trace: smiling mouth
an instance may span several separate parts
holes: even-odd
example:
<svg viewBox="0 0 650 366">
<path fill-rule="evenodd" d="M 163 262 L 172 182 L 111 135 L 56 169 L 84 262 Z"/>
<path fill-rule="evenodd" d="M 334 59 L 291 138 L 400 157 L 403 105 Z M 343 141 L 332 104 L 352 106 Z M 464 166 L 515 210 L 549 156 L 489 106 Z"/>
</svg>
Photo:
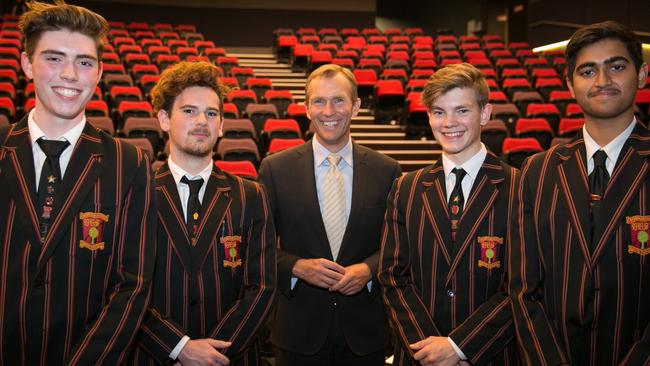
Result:
<svg viewBox="0 0 650 366">
<path fill-rule="evenodd" d="M 53 91 L 58 94 L 65 97 L 74 97 L 80 94 L 81 92 L 80 90 L 76 89 L 59 87 L 55 87 L 54 86 Z"/>
<path fill-rule="evenodd" d="M 464 133 L 464 131 L 455 131 L 453 132 L 445 132 L 441 133 L 446 137 L 451 138 L 459 137 L 463 135 Z"/>
<path fill-rule="evenodd" d="M 339 121 L 323 121 L 322 124 L 323 126 L 328 127 L 334 127 L 338 125 L 339 123 Z"/>
</svg>

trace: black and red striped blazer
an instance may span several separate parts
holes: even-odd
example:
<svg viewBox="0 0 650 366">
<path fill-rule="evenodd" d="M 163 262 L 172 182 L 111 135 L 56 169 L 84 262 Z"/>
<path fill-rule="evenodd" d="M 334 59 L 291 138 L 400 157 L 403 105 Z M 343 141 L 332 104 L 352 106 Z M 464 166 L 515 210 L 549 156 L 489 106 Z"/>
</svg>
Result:
<svg viewBox="0 0 650 366">
<path fill-rule="evenodd" d="M 260 359 L 257 337 L 271 309 L 275 288 L 276 268 L 275 231 L 265 192 L 260 184 L 225 173 L 214 165 L 202 202 L 202 212 L 195 247 L 190 244 L 176 184 L 166 162 L 156 173 L 155 179 L 158 204 L 158 245 L 151 305 L 137 341 L 137 347 L 132 358 L 132 363 L 142 365 L 167 363 L 169 354 L 185 334 L 193 339 L 210 338 L 232 342 L 231 346 L 222 352 L 231 360 L 231 365 L 259 365 Z"/>
<path fill-rule="evenodd" d="M 153 178 L 148 157 L 133 146 L 117 141 L 87 123 L 76 145 L 57 193 L 61 199 L 55 200 L 54 210 L 57 214 L 44 241 L 40 238 L 36 206 L 35 172 L 27 117 L 16 124 L 0 129 L 0 304 L 0 365 L 115 365 L 124 361 L 145 313 L 148 302 L 155 250 L 155 214 Z"/>
<path fill-rule="evenodd" d="M 600 224 L 595 230 L 592 249 L 585 146 L 581 132 L 567 144 L 554 147 L 527 160 L 522 169 L 522 181 L 518 195 L 521 205 L 515 224 L 517 240 L 513 242 L 510 265 L 511 280 L 510 287 L 518 340 L 524 362 L 531 365 L 556 365 L 561 364 L 584 365 L 650 365 L 650 254 L 647 243 L 647 231 L 650 226 L 650 131 L 638 123 L 622 148 L 602 201 Z"/>
<path fill-rule="evenodd" d="M 394 365 L 411 365 L 415 363 L 408 345 L 431 336 L 450 336 L 473 364 L 492 364 L 504 365 L 516 363 L 514 335 L 510 305 L 506 290 L 507 271 L 506 261 L 510 240 L 508 233 L 510 215 L 514 213 L 515 195 L 518 179 L 518 171 L 502 162 L 489 152 L 475 180 L 460 220 L 455 244 L 451 239 L 451 227 L 447 205 L 444 170 L 441 159 L 433 165 L 408 174 L 395 182 L 388 200 L 380 261 L 379 280 L 383 289 L 383 298 L 398 339 Z"/>
</svg>

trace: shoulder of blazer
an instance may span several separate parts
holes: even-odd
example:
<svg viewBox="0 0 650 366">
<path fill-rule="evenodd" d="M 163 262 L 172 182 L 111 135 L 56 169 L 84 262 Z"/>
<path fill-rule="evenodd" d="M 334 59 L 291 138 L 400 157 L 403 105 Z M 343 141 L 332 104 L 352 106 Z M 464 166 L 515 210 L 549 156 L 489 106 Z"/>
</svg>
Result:
<svg viewBox="0 0 650 366">
<path fill-rule="evenodd" d="M 311 153 L 312 149 L 311 141 L 304 142 L 304 144 L 290 148 L 285 150 L 265 157 L 262 161 L 262 163 L 274 166 L 284 164 L 289 161 L 294 160 L 298 158 L 307 154 Z"/>
</svg>

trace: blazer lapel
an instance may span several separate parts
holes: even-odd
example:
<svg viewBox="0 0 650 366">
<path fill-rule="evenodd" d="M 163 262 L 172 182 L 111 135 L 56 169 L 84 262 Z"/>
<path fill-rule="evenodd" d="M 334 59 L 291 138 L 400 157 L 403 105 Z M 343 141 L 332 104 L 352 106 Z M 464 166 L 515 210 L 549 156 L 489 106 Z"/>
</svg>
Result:
<svg viewBox="0 0 650 366">
<path fill-rule="evenodd" d="M 45 239 L 43 247 L 38 263 L 38 271 L 51 255 L 63 236 L 67 231 L 72 220 L 79 220 L 78 214 L 80 208 L 89 192 L 93 187 L 102 170 L 102 158 L 104 154 L 101 137 L 98 130 L 87 122 L 83 131 L 73 151 L 70 162 L 65 172 L 58 194 L 59 199 L 55 201 L 54 209 L 57 213 Z"/>
<path fill-rule="evenodd" d="M 342 259 L 345 249 L 348 245 L 346 244 L 351 231 L 357 226 L 356 221 L 362 218 L 362 208 L 364 207 L 365 197 L 365 188 L 367 184 L 367 177 L 371 175 L 371 173 L 368 169 L 366 153 L 360 153 L 357 145 L 353 142 L 353 174 L 351 210 L 349 216 L 338 257 Z M 355 245 L 354 242 L 349 245 Z"/>
<path fill-rule="evenodd" d="M 589 193 L 586 163 L 586 153 L 581 131 L 577 136 L 569 143 L 557 149 L 556 154 L 560 161 L 558 165 L 558 177 L 560 189 L 566 201 L 571 223 L 573 226 L 578 245 L 586 263 L 590 263 L 592 254 L 590 251 L 591 233 L 590 215 L 589 208 Z"/>
<path fill-rule="evenodd" d="M 221 170 L 214 165 L 210 178 L 207 183 L 205 194 L 202 201 L 202 215 L 198 229 L 196 244 L 192 251 L 193 274 L 197 274 L 201 269 L 209 251 L 218 239 L 216 239 L 219 232 L 224 232 L 224 219 L 230 208 L 232 200 L 230 193 L 232 189 L 228 179 Z M 193 275 L 193 279 L 198 277 Z M 222 243 L 216 243 L 217 245 Z"/>
<path fill-rule="evenodd" d="M 158 208 L 158 216 L 161 224 L 168 235 L 175 252 L 182 262 L 185 269 L 190 272 L 193 266 L 192 261 L 191 247 L 189 242 L 186 224 L 182 211 L 182 207 L 178 193 L 178 189 L 167 163 L 167 161 L 158 171 L 155 178 Z"/>
<path fill-rule="evenodd" d="M 36 196 L 35 171 L 31 142 L 29 132 L 27 125 L 27 116 L 13 126 L 4 146 L 2 147 L 5 152 L 4 161 L 5 159 L 5 170 L 1 172 L 0 177 L 3 187 L 16 187 L 16 189 L 10 189 L 8 194 L 16 200 L 16 209 L 21 222 L 25 224 L 25 229 L 29 231 L 30 243 L 35 245 L 39 245 L 41 241 L 37 213 L 35 207 Z"/>
<path fill-rule="evenodd" d="M 452 260 L 453 246 L 450 223 L 447 206 L 444 171 L 442 164 L 442 159 L 439 159 L 422 178 L 422 183 L 424 190 L 422 200 L 426 214 L 432 226 L 436 240 L 440 243 L 440 247 L 444 258 L 449 266 Z"/>
<path fill-rule="evenodd" d="M 621 150 L 601 204 L 601 220 L 595 229 L 594 238 L 597 242 L 590 266 L 594 267 L 605 250 L 610 237 L 619 225 L 622 216 L 626 211 L 633 198 L 637 196 L 639 187 L 646 179 L 649 167 L 648 158 L 650 151 L 650 131 L 638 123 Z"/>
<path fill-rule="evenodd" d="M 302 194 L 304 197 L 304 211 L 296 214 L 302 214 L 307 216 L 312 226 L 314 234 L 313 242 L 318 241 L 320 256 L 321 257 L 333 260 L 332 254 L 321 213 L 317 192 L 314 165 L 314 157 L 312 144 L 313 140 L 308 143 L 306 143 L 297 148 L 296 175 L 295 180 L 296 194 Z"/>
<path fill-rule="evenodd" d="M 456 249 L 454 258 L 447 276 L 446 283 L 450 280 L 464 254 L 476 241 L 477 232 L 481 224 L 494 205 L 499 193 L 498 187 L 505 179 L 505 174 L 501 165 L 495 156 L 490 153 L 488 153 L 475 180 L 460 220 L 455 245 Z"/>
</svg>

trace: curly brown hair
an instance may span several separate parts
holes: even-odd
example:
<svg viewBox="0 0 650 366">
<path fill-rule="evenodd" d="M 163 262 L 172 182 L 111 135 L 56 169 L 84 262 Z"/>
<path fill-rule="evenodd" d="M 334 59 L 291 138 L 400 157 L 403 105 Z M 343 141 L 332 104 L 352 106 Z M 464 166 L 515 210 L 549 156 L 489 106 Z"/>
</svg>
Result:
<svg viewBox="0 0 650 366">
<path fill-rule="evenodd" d="M 106 20 L 100 15 L 84 7 L 66 4 L 63 0 L 55 0 L 54 4 L 32 1 L 26 3 L 28 10 L 19 18 L 19 27 L 24 35 L 23 46 L 31 61 L 37 44 L 44 32 L 51 31 L 66 30 L 83 34 L 93 39 L 97 47 L 97 56 L 100 60 L 103 47 L 103 40 L 107 35 L 110 28 Z"/>
<path fill-rule="evenodd" d="M 172 107 L 176 97 L 182 93 L 186 88 L 195 86 L 206 87 L 214 90 L 219 97 L 219 107 L 220 115 L 223 116 L 223 100 L 231 89 L 226 86 L 219 83 L 218 79 L 220 72 L 216 66 L 208 62 L 203 61 L 197 62 L 189 62 L 185 61 L 176 64 L 168 68 L 161 74 L 160 78 L 151 91 L 151 102 L 156 113 L 160 110 L 165 110 L 170 116 L 172 112 Z"/>
</svg>

